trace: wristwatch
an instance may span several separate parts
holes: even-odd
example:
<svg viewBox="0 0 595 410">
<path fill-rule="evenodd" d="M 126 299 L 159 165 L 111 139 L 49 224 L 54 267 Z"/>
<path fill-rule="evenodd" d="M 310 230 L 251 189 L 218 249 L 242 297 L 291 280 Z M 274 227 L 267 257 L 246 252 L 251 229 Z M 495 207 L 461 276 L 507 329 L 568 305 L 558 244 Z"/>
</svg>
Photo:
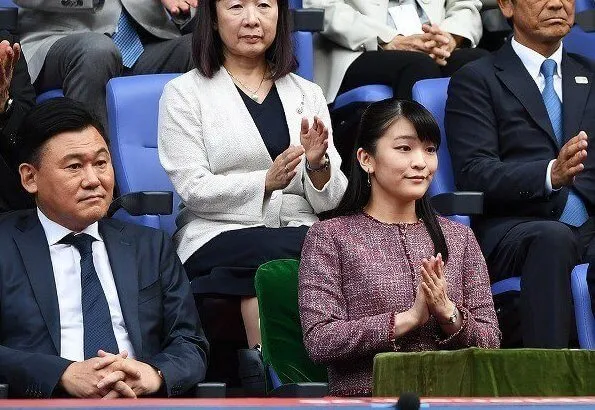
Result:
<svg viewBox="0 0 595 410">
<path fill-rule="evenodd" d="M 325 153 L 323 163 L 322 165 L 316 168 L 312 168 L 309 163 L 307 159 L 306 160 L 306 170 L 312 172 L 317 172 L 327 170 L 329 167 L 330 161 L 329 157 L 327 153 Z"/>
<path fill-rule="evenodd" d="M 440 323 L 446 325 L 447 325 L 456 323 L 458 316 L 458 310 L 455 304 L 454 306 L 453 313 L 451 314 L 446 322 Z"/>
</svg>

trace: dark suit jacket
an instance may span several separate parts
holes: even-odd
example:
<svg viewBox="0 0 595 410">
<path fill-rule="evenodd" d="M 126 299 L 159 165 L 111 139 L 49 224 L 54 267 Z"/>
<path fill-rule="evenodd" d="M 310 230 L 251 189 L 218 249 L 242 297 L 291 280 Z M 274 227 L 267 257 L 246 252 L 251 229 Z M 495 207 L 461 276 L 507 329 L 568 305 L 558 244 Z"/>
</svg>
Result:
<svg viewBox="0 0 595 410">
<path fill-rule="evenodd" d="M 164 232 L 111 219 L 99 221 L 99 230 L 105 242 L 127 330 L 138 360 L 148 363 L 162 371 L 168 396 L 180 395 L 203 379 L 206 371 L 208 344 L 204 336 L 187 277 L 169 239 Z M 0 218 L 0 383 L 9 383 L 9 397 L 49 397 L 54 394 L 61 375 L 71 362 L 60 357 L 60 326 L 58 302 L 48 244 L 43 228 L 34 210 L 12 212 Z"/>
<path fill-rule="evenodd" d="M 508 230 L 520 222 L 535 219 L 557 220 L 562 213 L 569 191 L 566 187 L 547 195 L 545 186 L 546 172 L 549 161 L 556 158 L 560 151 L 539 89 L 508 42 L 494 54 L 466 65 L 453 76 L 449 85 L 445 124 L 457 187 L 461 190 L 483 191 L 485 195 L 484 216 L 473 220 L 473 227 L 484 252 L 487 257 Z M 563 117 L 565 141 L 584 130 L 590 138 L 585 168 L 575 180 L 575 188 L 585 203 L 589 214 L 593 214 L 595 202 L 595 86 L 595 63 L 581 56 L 564 52 L 562 60 Z M 575 77 L 587 77 L 588 84 L 577 84 Z"/>
<path fill-rule="evenodd" d="M 33 200 L 26 192 L 21 185 L 17 170 L 18 165 L 17 154 L 17 132 L 24 118 L 35 103 L 35 91 L 31 83 L 25 58 L 21 55 L 13 73 L 13 79 L 10 86 L 9 94 L 13 101 L 12 109 L 8 115 L 0 115 L 0 212 L 11 210 L 30 208 L 34 206 Z M 0 30 L 0 41 L 8 40 L 12 45 L 16 40 L 8 31 Z"/>
</svg>

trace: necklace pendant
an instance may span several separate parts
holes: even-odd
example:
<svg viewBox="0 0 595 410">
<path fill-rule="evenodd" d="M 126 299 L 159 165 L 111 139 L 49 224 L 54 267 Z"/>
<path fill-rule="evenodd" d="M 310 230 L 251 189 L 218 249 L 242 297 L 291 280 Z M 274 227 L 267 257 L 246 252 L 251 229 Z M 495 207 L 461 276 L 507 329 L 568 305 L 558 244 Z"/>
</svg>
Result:
<svg viewBox="0 0 595 410">
<path fill-rule="evenodd" d="M 252 97 L 250 98 L 256 102 L 260 101 L 259 100 L 259 98 L 257 94 L 255 93 L 254 93 L 249 97 Z"/>
</svg>

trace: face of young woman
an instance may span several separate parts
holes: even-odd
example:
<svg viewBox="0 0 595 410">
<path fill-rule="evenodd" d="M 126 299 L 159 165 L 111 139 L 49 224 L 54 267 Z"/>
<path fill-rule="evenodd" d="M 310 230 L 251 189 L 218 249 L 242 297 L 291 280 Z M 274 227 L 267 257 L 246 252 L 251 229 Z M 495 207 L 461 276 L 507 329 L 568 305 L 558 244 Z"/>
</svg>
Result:
<svg viewBox="0 0 595 410">
<path fill-rule="evenodd" d="M 430 142 L 422 142 L 419 138 L 413 124 L 405 118 L 400 118 L 392 124 L 378 141 L 375 154 L 369 156 L 369 166 L 372 173 L 371 182 L 374 188 L 372 191 L 388 195 L 401 202 L 415 201 L 423 196 L 427 190 L 438 165 L 436 145 Z"/>
</svg>

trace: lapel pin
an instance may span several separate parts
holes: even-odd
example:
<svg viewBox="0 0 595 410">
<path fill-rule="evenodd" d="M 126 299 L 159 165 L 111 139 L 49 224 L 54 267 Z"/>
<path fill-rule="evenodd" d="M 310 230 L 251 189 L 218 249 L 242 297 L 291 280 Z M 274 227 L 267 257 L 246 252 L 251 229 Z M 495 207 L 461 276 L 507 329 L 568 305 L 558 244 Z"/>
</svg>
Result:
<svg viewBox="0 0 595 410">
<path fill-rule="evenodd" d="M 575 82 L 578 84 L 588 84 L 588 80 L 587 77 L 581 76 L 576 76 L 575 78 Z"/>
</svg>

